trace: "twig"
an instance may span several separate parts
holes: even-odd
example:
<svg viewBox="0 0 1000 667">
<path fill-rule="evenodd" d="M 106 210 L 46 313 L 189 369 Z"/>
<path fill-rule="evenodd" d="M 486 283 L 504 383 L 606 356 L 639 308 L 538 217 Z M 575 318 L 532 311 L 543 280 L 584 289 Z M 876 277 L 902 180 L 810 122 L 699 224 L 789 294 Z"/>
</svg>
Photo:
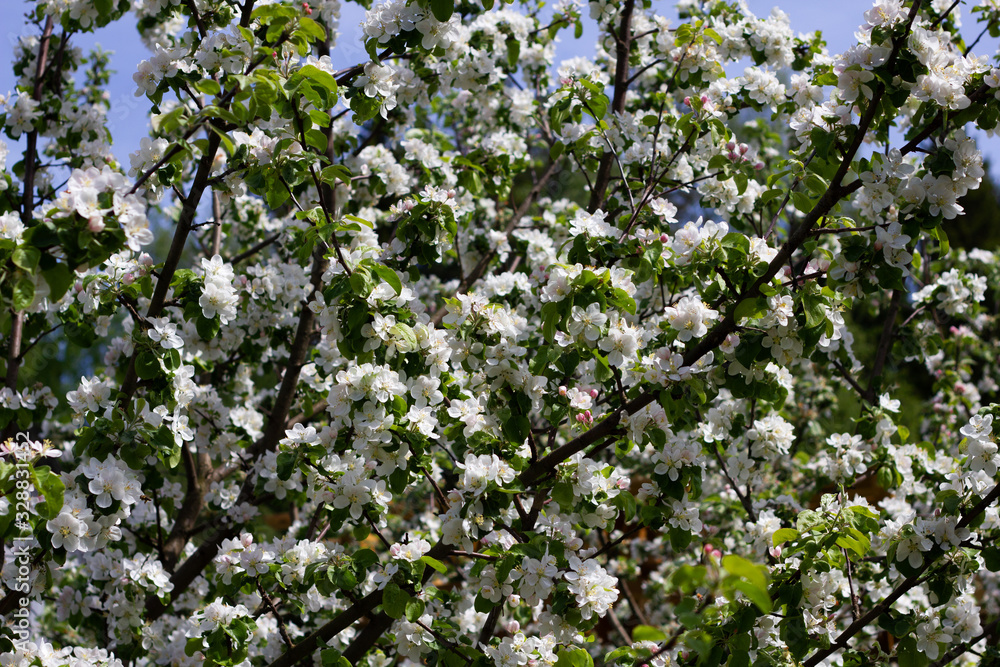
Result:
<svg viewBox="0 0 1000 667">
<path fill-rule="evenodd" d="M 284 622 L 270 597 L 263 587 L 258 575 L 256 581 L 258 591 L 268 609 L 277 621 L 279 632 L 284 642 L 289 649 L 294 649 L 294 644 L 289 636 Z"/>
</svg>

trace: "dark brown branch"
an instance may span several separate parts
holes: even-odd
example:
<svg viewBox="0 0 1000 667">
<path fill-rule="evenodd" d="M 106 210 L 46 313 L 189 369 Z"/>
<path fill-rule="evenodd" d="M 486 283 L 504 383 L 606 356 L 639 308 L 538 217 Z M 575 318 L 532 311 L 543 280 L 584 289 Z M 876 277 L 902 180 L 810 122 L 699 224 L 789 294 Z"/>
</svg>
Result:
<svg viewBox="0 0 1000 667">
<path fill-rule="evenodd" d="M 629 82 L 629 60 L 632 38 L 632 28 L 631 24 L 635 0 L 626 0 L 623 6 L 616 43 L 616 64 L 614 84 L 614 93 L 611 107 L 611 111 L 616 114 L 621 114 L 625 109 L 626 98 Z M 602 154 L 587 210 L 591 213 L 603 207 L 610 179 L 612 164 L 614 160 L 614 152 L 610 149 Z"/>
<path fill-rule="evenodd" d="M 218 133 L 210 132 L 208 138 L 208 146 L 200 161 L 199 166 L 188 194 L 184 200 L 168 255 L 161 270 L 145 318 L 158 317 L 162 311 L 165 299 L 172 279 L 181 259 L 189 232 L 208 180 L 221 139 Z M 128 405 L 137 387 L 138 378 L 135 368 L 136 351 L 130 361 L 118 402 L 120 408 Z"/>
<path fill-rule="evenodd" d="M 34 181 L 36 172 L 38 131 L 33 129 L 27 133 L 21 214 L 22 223 L 27 227 L 32 223 L 34 206 Z M 5 387 L 16 392 L 22 355 L 21 349 L 24 321 L 24 313 L 12 308 L 11 331 L 9 337 Z M 47 17 L 41 40 L 35 75 L 32 99 L 37 102 L 41 99 L 42 79 L 45 70 L 49 46 L 54 24 L 52 16 Z M 16 427 L 16 420 L 12 420 L 3 431 L 2 440 L 12 436 Z"/>
<path fill-rule="evenodd" d="M 184 443 L 181 448 L 181 459 L 184 465 L 186 481 L 186 491 L 174 525 L 162 549 L 164 569 L 172 571 L 188 540 L 203 506 L 205 487 L 204 480 L 200 478 L 194 458 L 188 445 Z"/>
<path fill-rule="evenodd" d="M 893 293 L 885 318 L 874 364 L 870 377 L 868 386 L 863 396 L 868 402 L 874 404 L 876 397 L 876 385 L 881 378 L 893 340 L 893 331 L 903 294 L 903 290 L 897 289 Z"/>
</svg>

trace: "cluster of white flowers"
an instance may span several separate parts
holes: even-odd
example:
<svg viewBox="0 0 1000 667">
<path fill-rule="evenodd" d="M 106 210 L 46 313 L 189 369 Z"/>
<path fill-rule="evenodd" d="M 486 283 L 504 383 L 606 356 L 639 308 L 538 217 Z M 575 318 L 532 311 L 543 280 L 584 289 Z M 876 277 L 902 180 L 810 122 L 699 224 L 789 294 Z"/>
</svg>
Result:
<svg viewBox="0 0 1000 667">
<path fill-rule="evenodd" d="M 217 315 L 223 324 L 228 324 L 230 320 L 236 318 L 239 298 L 233 283 L 235 277 L 232 266 L 224 261 L 221 256 L 216 255 L 209 259 L 202 259 L 201 263 L 204 274 L 204 287 L 199 301 L 204 317 L 208 319 L 214 319 Z"/>
<path fill-rule="evenodd" d="M 987 281 L 985 276 L 961 273 L 958 269 L 950 269 L 940 275 L 936 281 L 926 285 L 914 294 L 913 299 L 915 303 L 925 303 L 930 302 L 936 297 L 937 304 L 947 313 L 953 315 L 965 313 L 975 303 L 981 302 L 985 297 Z"/>
<path fill-rule="evenodd" d="M 120 522 L 129 516 L 132 506 L 138 502 L 142 494 L 139 477 L 122 462 L 110 457 L 102 462 L 93 458 L 79 470 L 89 481 L 86 490 L 76 488 L 72 483 L 68 484 L 64 505 L 58 516 L 48 521 L 45 526 L 52 535 L 51 540 L 54 548 L 63 548 L 69 552 L 90 552 L 122 537 Z M 113 513 L 96 515 L 87 506 L 87 492 L 92 496 L 97 507 L 106 510 L 117 504 L 117 508 Z"/>
<path fill-rule="evenodd" d="M 595 614 L 603 617 L 612 607 L 618 599 L 617 579 L 606 571 L 602 566 L 592 559 L 582 560 L 575 556 L 570 556 L 569 563 L 571 571 L 564 574 L 564 579 L 569 582 L 569 591 L 574 595 L 583 617 L 588 620 Z"/>
</svg>

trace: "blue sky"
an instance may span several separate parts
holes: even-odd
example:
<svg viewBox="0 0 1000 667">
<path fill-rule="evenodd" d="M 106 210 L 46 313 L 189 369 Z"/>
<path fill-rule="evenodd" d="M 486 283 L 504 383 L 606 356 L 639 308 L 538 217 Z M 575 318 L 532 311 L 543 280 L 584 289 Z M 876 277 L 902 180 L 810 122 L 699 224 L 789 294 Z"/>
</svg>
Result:
<svg viewBox="0 0 1000 667">
<path fill-rule="evenodd" d="M 134 97 L 135 86 L 132 80 L 138 62 L 148 57 L 148 52 L 137 37 L 133 17 L 129 14 L 121 21 L 96 32 L 75 37 L 75 44 L 86 51 L 98 45 L 112 52 L 112 69 L 116 70 L 109 87 L 110 102 L 109 123 L 114 141 L 114 153 L 127 166 L 129 153 L 137 149 L 140 139 L 148 133 L 148 121 L 142 114 L 146 108 L 144 99 Z M 841 52 L 855 41 L 854 32 L 863 21 L 863 12 L 872 5 L 871 0 L 841 0 L 835 4 L 827 0 L 788 0 L 779 4 L 773 0 L 748 0 L 749 7 L 758 16 L 767 16 L 773 7 L 778 6 L 790 16 L 792 29 L 799 32 L 823 31 L 831 53 Z M 361 43 L 359 24 L 365 11 L 357 5 L 345 2 L 337 48 L 332 57 L 336 67 L 348 67 L 366 59 Z M 557 59 L 592 53 L 595 31 L 591 25 L 580 40 L 564 37 L 557 53 Z M 23 30 L 23 21 L 19 18 L 29 5 L 18 0 L 0 0 L 0 14 L 7 18 L 11 26 Z M 979 137 L 981 147 L 994 164 L 993 174 L 1000 175 L 1000 137 L 989 138 Z M 14 79 L 7 63 L 0 68 L 0 94 L 8 93 L 14 88 Z M 4 62 L 9 63 L 18 33 L 9 29 L 2 45 Z M 654 4 L 666 15 L 676 16 L 672 3 L 661 0 L 654 0 Z M 972 15 L 967 11 L 964 15 L 967 36 L 978 34 Z M 986 38 L 975 50 L 981 54 L 997 47 L 996 41 Z"/>
</svg>

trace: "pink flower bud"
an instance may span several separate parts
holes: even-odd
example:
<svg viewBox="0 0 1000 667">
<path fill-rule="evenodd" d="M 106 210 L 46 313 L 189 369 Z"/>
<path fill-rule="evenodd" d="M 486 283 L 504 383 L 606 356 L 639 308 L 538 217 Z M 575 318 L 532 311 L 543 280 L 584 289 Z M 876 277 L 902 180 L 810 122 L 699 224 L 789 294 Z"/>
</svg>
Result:
<svg viewBox="0 0 1000 667">
<path fill-rule="evenodd" d="M 665 233 L 660 234 L 660 239 L 661 243 L 667 243 L 669 239 L 669 236 Z"/>
<path fill-rule="evenodd" d="M 741 155 L 745 155 L 748 151 L 749 150 L 749 146 L 748 145 L 744 143 L 740 143 L 738 148 L 739 152 Z"/>
<path fill-rule="evenodd" d="M 706 555 L 710 555 L 714 549 L 713 545 L 709 543 L 705 543 L 703 549 Z"/>
<path fill-rule="evenodd" d="M 129 272 L 123 276 L 123 282 L 125 285 L 129 285 L 133 283 L 135 278 L 133 273 Z"/>
<path fill-rule="evenodd" d="M 691 101 L 690 97 L 685 97 L 683 101 L 683 103 L 687 106 L 691 106 Z"/>
<path fill-rule="evenodd" d="M 737 145 L 734 141 L 729 141 L 725 146 L 727 150 L 731 152 L 735 150 Z"/>
<path fill-rule="evenodd" d="M 93 233 L 98 233 L 104 230 L 105 226 L 104 222 L 102 218 L 98 216 L 94 216 L 89 219 L 88 224 L 88 229 Z"/>
<path fill-rule="evenodd" d="M 79 293 L 83 291 L 84 287 L 82 282 L 78 281 L 74 284 L 74 288 L 75 292 Z"/>
<path fill-rule="evenodd" d="M 563 397 L 565 397 L 567 393 L 567 389 L 565 385 L 561 385 L 558 390 L 559 395 Z"/>
<path fill-rule="evenodd" d="M 755 169 L 753 170 L 759 171 L 763 170 L 765 166 L 763 162 L 758 162 L 754 164 L 753 168 Z"/>
<path fill-rule="evenodd" d="M 776 559 L 780 558 L 782 551 L 781 546 L 770 547 L 769 551 L 770 555 Z"/>
<path fill-rule="evenodd" d="M 596 399 L 599 393 L 597 389 L 596 389 L 591 388 L 589 393 L 590 393 L 591 398 Z"/>
<path fill-rule="evenodd" d="M 149 254 L 144 252 L 140 255 L 139 260 L 140 265 L 144 267 L 149 268 L 154 265 L 154 260 Z"/>
</svg>

